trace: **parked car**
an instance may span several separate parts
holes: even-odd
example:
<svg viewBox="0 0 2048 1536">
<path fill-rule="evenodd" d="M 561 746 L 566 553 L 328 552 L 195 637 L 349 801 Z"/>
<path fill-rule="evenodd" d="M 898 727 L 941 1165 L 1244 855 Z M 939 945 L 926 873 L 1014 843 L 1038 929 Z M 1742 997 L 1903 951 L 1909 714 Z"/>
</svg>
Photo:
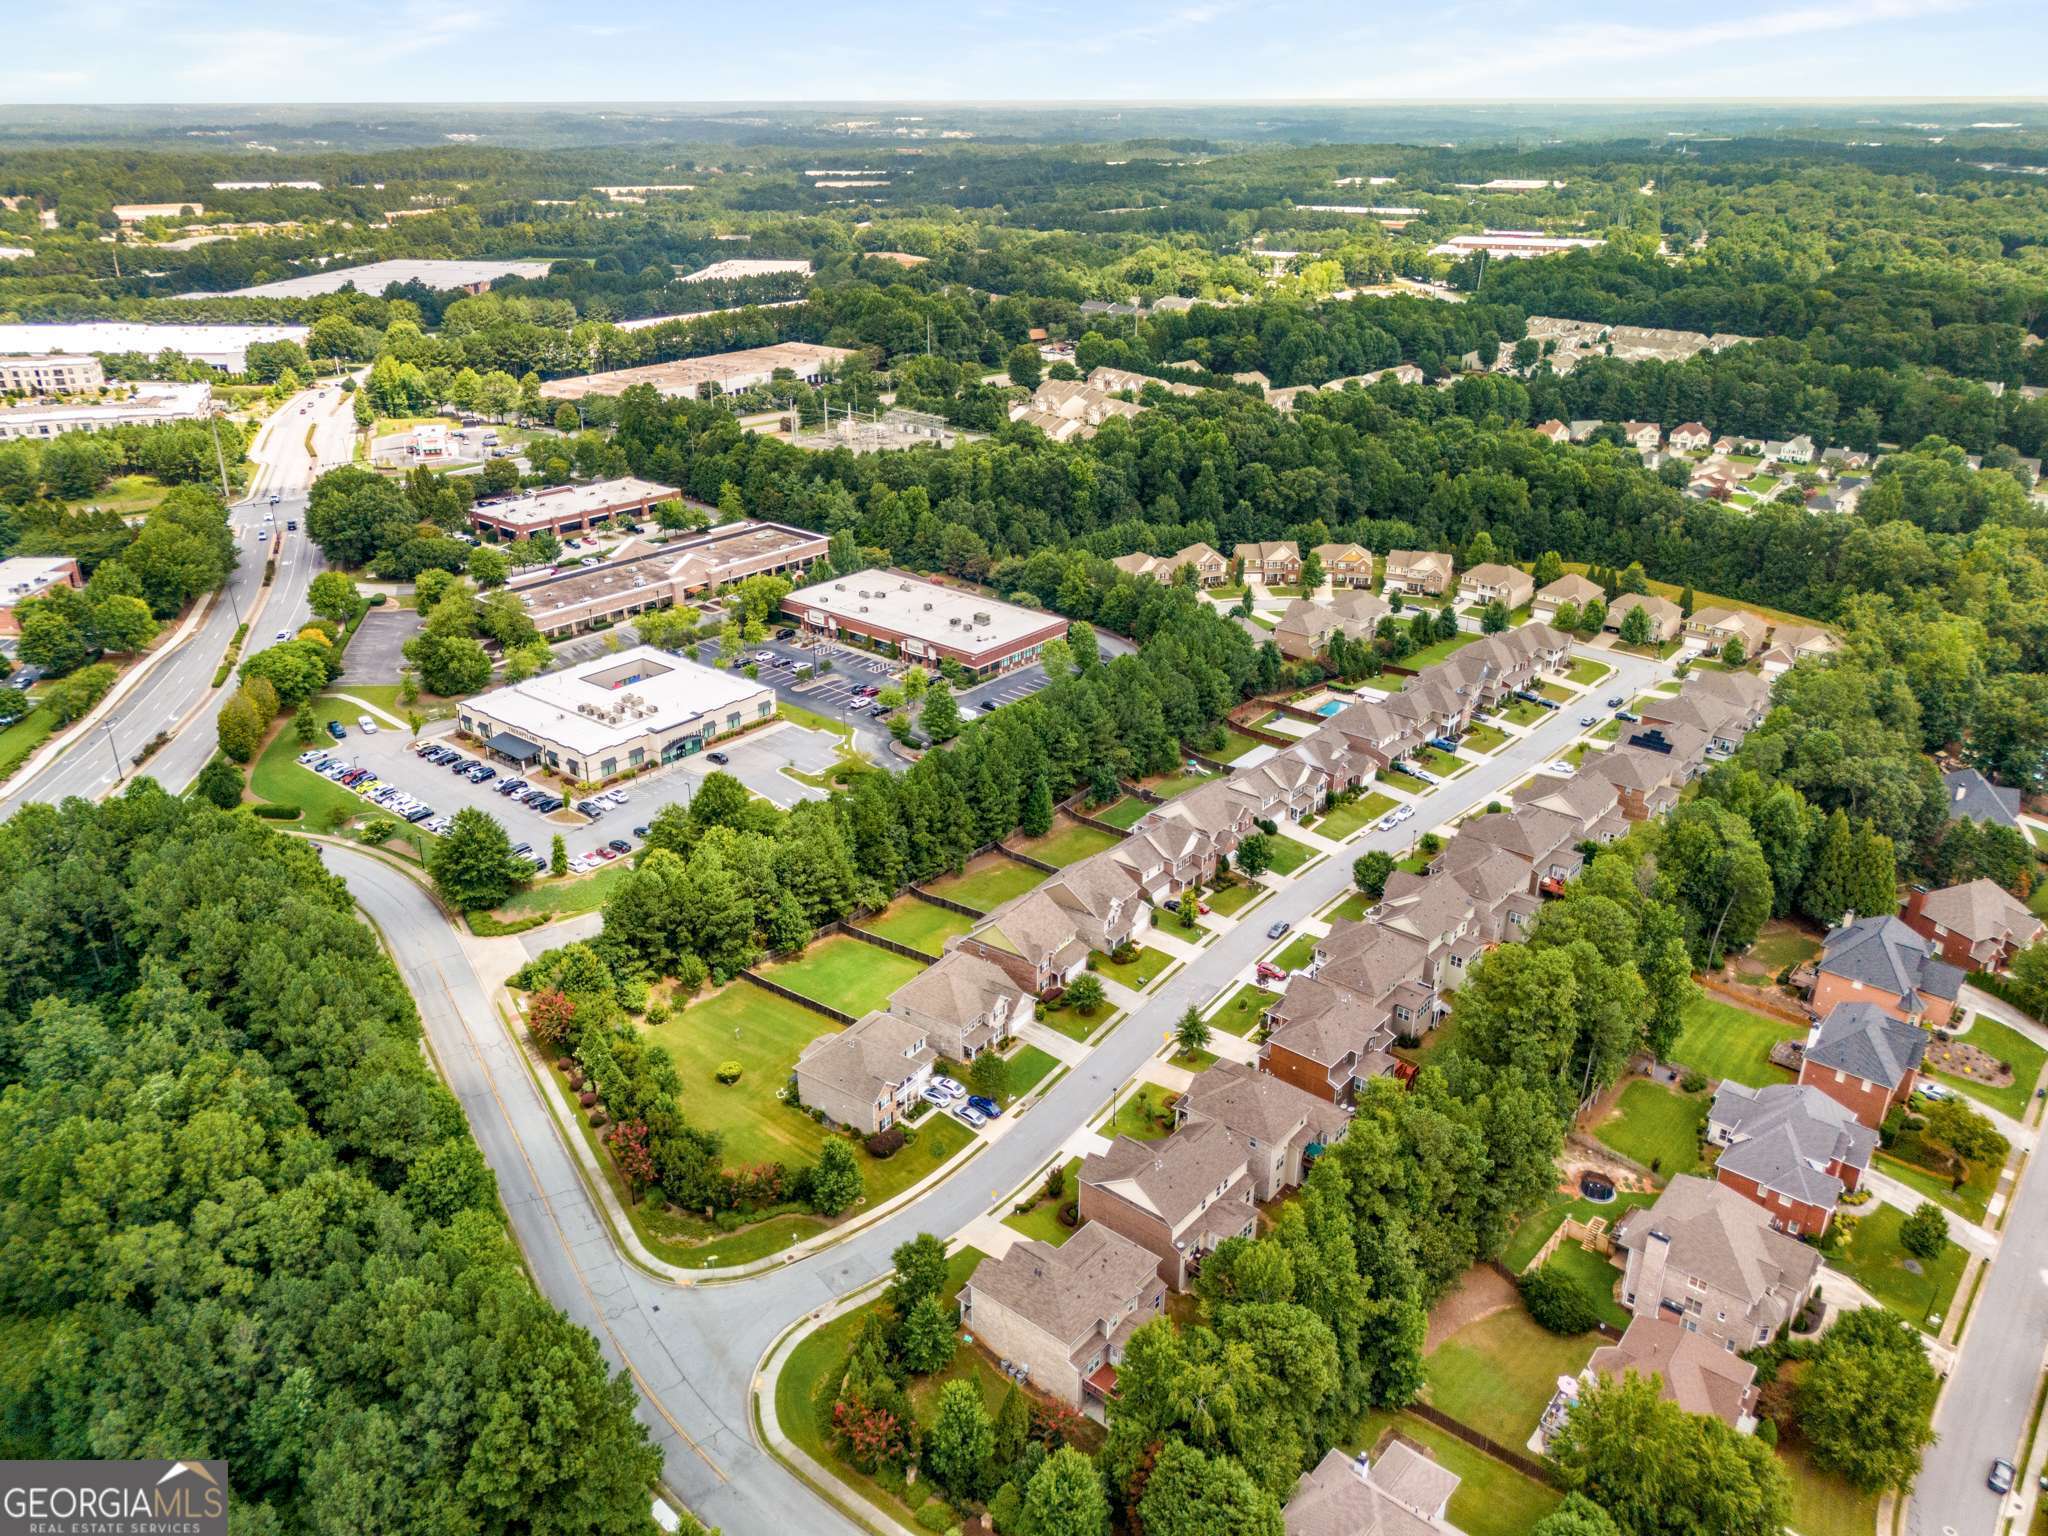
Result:
<svg viewBox="0 0 2048 1536">
<path fill-rule="evenodd" d="M 952 1111 L 955 1117 L 972 1128 L 978 1129 L 986 1124 L 986 1117 L 969 1105 L 963 1104 L 954 1107 Z"/>
<path fill-rule="evenodd" d="M 1403 804 L 1396 807 L 1391 814 L 1397 823 L 1405 822 L 1413 818 L 1415 813 L 1412 805 Z"/>
<path fill-rule="evenodd" d="M 1286 920 L 1279 920 L 1270 925 L 1267 931 L 1268 940 L 1278 940 L 1290 931 L 1292 924 Z"/>
<path fill-rule="evenodd" d="M 1398 820 L 1394 813 L 1390 810 L 1375 823 L 1375 829 L 1381 831 L 1392 831 L 1398 824 Z"/>
<path fill-rule="evenodd" d="M 951 1101 L 949 1096 L 939 1091 L 935 1084 L 927 1086 L 922 1092 L 921 1097 L 926 1103 L 942 1108 Z"/>
<path fill-rule="evenodd" d="M 722 766 L 729 764 L 729 756 L 721 751 L 711 751 L 706 754 L 707 760 L 715 764 Z"/>
<path fill-rule="evenodd" d="M 622 856 L 631 852 L 631 845 L 623 839 L 615 839 L 609 841 L 606 846 L 615 853 Z"/>
<path fill-rule="evenodd" d="M 360 729 L 367 735 L 377 734 L 378 728 L 372 717 L 367 714 L 363 714 L 358 717 L 357 723 Z"/>
<path fill-rule="evenodd" d="M 1255 968 L 1256 979 L 1262 982 L 1269 982 L 1283 980 L 1287 973 L 1279 967 L 1265 961 L 1259 961 Z"/>
<path fill-rule="evenodd" d="M 1952 1099 L 1956 1096 L 1953 1090 L 1941 1084 L 1922 1079 L 1917 1086 L 1917 1092 L 1930 1100 L 1943 1101 Z"/>
<path fill-rule="evenodd" d="M 1576 770 L 1571 763 L 1563 759 L 1557 759 L 1542 765 L 1539 771 L 1549 775 L 1564 778 L 1574 777 Z"/>
<path fill-rule="evenodd" d="M 965 1087 L 957 1081 L 946 1076 L 934 1076 L 931 1086 L 939 1090 L 948 1100 L 964 1096 Z"/>
<path fill-rule="evenodd" d="M 1609 698 L 1606 702 L 1606 707 L 1612 709 L 1619 709 L 1626 701 L 1624 696 L 1615 696 Z"/>
<path fill-rule="evenodd" d="M 1624 709 L 1616 712 L 1615 719 L 1628 723 L 1635 723 L 1642 719 L 1639 715 L 1628 710 Z"/>
<path fill-rule="evenodd" d="M 1987 1484 L 1991 1491 L 2003 1495 L 2010 1492 L 2013 1486 L 2015 1475 L 2015 1469 L 2010 1461 L 2001 1458 L 1993 1460 L 1987 1480 Z"/>
<path fill-rule="evenodd" d="M 633 830 L 633 836 L 644 841 L 647 837 L 650 829 L 647 825 L 636 826 Z"/>
<path fill-rule="evenodd" d="M 332 738 L 338 741 L 344 739 L 346 735 L 345 727 L 339 722 L 330 720 L 326 724 L 325 728 Z"/>
<path fill-rule="evenodd" d="M 1601 717 L 1597 715 L 1589 715 L 1580 717 L 1579 724 L 1583 727 L 1588 728 L 1593 727 L 1599 724 Z"/>
<path fill-rule="evenodd" d="M 1002 1109 L 993 1099 L 980 1095 L 970 1095 L 967 1100 L 968 1106 L 987 1118 L 991 1119 L 1000 1117 Z"/>
</svg>

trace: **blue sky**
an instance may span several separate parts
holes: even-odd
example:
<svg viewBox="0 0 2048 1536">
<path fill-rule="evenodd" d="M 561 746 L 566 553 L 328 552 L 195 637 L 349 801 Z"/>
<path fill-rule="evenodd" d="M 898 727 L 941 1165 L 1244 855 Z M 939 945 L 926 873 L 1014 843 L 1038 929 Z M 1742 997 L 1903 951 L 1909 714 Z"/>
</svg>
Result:
<svg viewBox="0 0 2048 1536">
<path fill-rule="evenodd" d="M 2039 95 L 2040 0 L 1809 0 L 1792 4 L 1497 0 L 1131 0 L 1107 5 L 1061 0 L 796 0 L 750 5 L 613 0 L 599 6 L 536 0 L 359 0 L 322 6 L 271 0 L 79 0 L 1 5 L 0 99 L 9 102 L 939 100 L 1203 100 L 1776 97 L 1780 98 Z"/>
</svg>

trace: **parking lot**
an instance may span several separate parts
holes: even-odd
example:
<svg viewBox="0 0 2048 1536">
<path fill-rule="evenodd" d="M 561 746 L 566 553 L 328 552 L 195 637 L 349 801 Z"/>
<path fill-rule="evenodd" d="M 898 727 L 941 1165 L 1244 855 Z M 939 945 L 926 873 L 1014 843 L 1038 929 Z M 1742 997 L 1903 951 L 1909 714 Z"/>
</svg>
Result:
<svg viewBox="0 0 2048 1536">
<path fill-rule="evenodd" d="M 348 647 L 344 677 L 355 683 L 385 683 L 398 681 L 405 664 L 403 645 L 420 631 L 422 621 L 411 608 L 388 605 L 367 611 Z"/>
</svg>

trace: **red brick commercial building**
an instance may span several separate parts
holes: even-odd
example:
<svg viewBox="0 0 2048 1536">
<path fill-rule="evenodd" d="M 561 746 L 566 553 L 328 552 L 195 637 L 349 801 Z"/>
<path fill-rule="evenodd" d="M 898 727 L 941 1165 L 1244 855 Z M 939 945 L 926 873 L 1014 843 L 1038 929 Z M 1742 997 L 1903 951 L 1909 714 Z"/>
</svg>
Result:
<svg viewBox="0 0 2048 1536">
<path fill-rule="evenodd" d="M 82 590 L 84 583 L 77 561 L 69 557 L 14 557 L 0 561 L 0 635 L 19 634 L 18 604 L 43 595 L 60 585 Z"/>
<path fill-rule="evenodd" d="M 783 606 L 810 634 L 860 641 L 889 649 L 907 660 L 935 664 L 948 658 L 978 677 L 990 677 L 1036 661 L 1047 641 L 1065 634 L 1066 619 L 894 571 L 868 571 L 815 584 L 789 594 Z"/>
<path fill-rule="evenodd" d="M 590 484 L 550 487 L 477 503 L 470 511 L 471 524 L 480 532 L 514 540 L 525 539 L 537 533 L 574 534 L 618 519 L 633 520 L 650 514 L 654 506 L 681 498 L 680 490 L 629 476 Z"/>
</svg>

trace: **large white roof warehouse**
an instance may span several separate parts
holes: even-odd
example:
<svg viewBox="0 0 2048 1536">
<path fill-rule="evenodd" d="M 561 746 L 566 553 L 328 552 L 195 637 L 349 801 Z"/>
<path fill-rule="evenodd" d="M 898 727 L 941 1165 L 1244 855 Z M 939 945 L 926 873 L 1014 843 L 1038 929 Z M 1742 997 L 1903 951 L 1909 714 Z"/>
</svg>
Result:
<svg viewBox="0 0 2048 1536">
<path fill-rule="evenodd" d="M 136 353 L 153 356 L 167 349 L 228 372 L 245 371 L 247 349 L 251 344 L 287 341 L 304 342 L 310 329 L 303 325 L 188 325 L 117 322 L 0 324 L 0 355 L 34 355 Z"/>
<path fill-rule="evenodd" d="M 656 762 L 669 762 L 697 752 L 712 740 L 774 716 L 773 690 L 738 673 L 717 672 L 644 644 L 492 691 L 460 705 L 460 727 L 501 755 L 526 765 L 538 760 L 577 779 L 596 780 Z"/>
<path fill-rule="evenodd" d="M 390 285 L 417 282 L 438 291 L 459 289 L 474 293 L 485 292 L 496 279 L 511 276 L 532 279 L 546 276 L 551 263 L 543 260 L 473 260 L 395 259 L 348 267 L 333 267 L 314 273 L 238 289 L 222 294 L 200 292 L 181 294 L 180 298 L 253 297 L 308 298 L 336 292 L 351 284 L 362 294 L 381 295 Z"/>
</svg>

